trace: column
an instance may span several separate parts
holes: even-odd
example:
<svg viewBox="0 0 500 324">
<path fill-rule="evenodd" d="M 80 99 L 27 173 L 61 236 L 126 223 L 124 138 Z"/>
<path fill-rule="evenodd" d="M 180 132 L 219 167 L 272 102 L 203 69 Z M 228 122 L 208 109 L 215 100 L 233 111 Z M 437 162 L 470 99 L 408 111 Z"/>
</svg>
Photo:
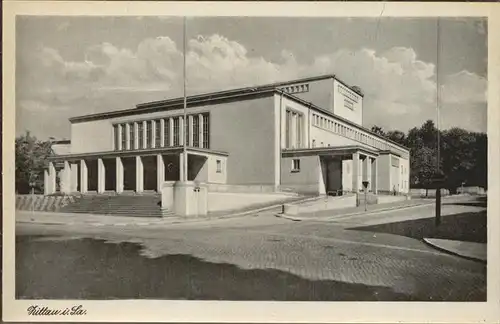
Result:
<svg viewBox="0 0 500 324">
<path fill-rule="evenodd" d="M 165 167 L 163 157 L 163 155 L 159 154 L 157 156 L 157 192 L 161 193 L 162 189 L 162 186 L 164 182 L 165 176 Z"/>
<path fill-rule="evenodd" d="M 136 156 L 136 192 L 143 192 L 144 184 L 143 164 L 141 156 Z"/>
<path fill-rule="evenodd" d="M 50 183 L 51 185 L 50 176 L 48 169 L 45 169 L 44 172 L 44 195 L 48 195 L 53 193 L 51 190 Z"/>
<path fill-rule="evenodd" d="M 70 166 L 70 170 L 71 176 L 70 174 L 71 180 L 71 192 L 77 192 L 78 190 L 78 164 L 76 163 L 71 163 Z"/>
<path fill-rule="evenodd" d="M 136 122 L 135 121 L 133 125 L 134 129 L 134 149 L 136 149 L 137 150 L 139 148 L 138 137 L 139 139 L 138 134 L 138 123 Z"/>
<path fill-rule="evenodd" d="M 203 146 L 203 115 L 201 114 L 198 115 L 199 121 L 199 147 L 202 148 Z"/>
<path fill-rule="evenodd" d="M 373 193 L 376 194 L 378 193 L 377 178 L 377 158 L 375 158 L 372 160 L 371 167 L 371 177 L 372 181 L 371 188 Z"/>
<path fill-rule="evenodd" d="M 118 193 L 122 193 L 124 189 L 124 171 L 122 159 L 120 157 L 116 157 L 116 192 Z"/>
<path fill-rule="evenodd" d="M 359 153 L 357 152 L 352 154 L 352 162 L 353 160 L 352 167 L 352 190 L 355 192 L 359 192 Z"/>
<path fill-rule="evenodd" d="M 372 171 L 372 158 L 367 156 L 364 162 L 365 166 L 364 167 L 364 180 L 369 182 L 368 187 L 367 186 L 368 191 L 373 191 L 371 190 L 372 186 L 372 175 L 371 177 Z"/>
<path fill-rule="evenodd" d="M 185 136 L 184 131 L 184 119 L 183 117 L 179 117 L 179 145 L 182 146 L 184 145 Z"/>
<path fill-rule="evenodd" d="M 88 172 L 87 165 L 85 160 L 81 160 L 80 163 L 80 192 L 83 193 L 87 193 L 88 189 Z"/>
<path fill-rule="evenodd" d="M 44 192 L 46 195 L 55 193 L 56 189 L 56 171 L 53 162 L 49 162 L 48 165 L 48 169 L 44 171 Z"/>
<path fill-rule="evenodd" d="M 362 183 L 364 181 L 369 181 L 369 178 L 367 177 L 368 173 L 368 167 L 369 157 L 365 155 L 365 156 L 362 157 L 361 166 L 361 185 L 363 189 L 364 187 Z"/>
<path fill-rule="evenodd" d="M 98 167 L 97 165 L 98 171 L 97 191 L 99 193 L 104 193 L 105 191 L 105 174 L 106 172 L 104 163 L 102 158 L 99 158 L 97 161 Z"/>
<path fill-rule="evenodd" d="M 179 175 L 180 181 L 185 181 L 186 179 L 184 177 L 184 153 L 180 153 L 179 156 Z"/>
<path fill-rule="evenodd" d="M 188 123 L 189 131 L 188 146 L 193 146 L 193 140 L 194 134 L 193 136 L 194 130 L 193 119 L 194 119 L 192 115 L 191 115 L 189 116 L 188 117 Z"/>
<path fill-rule="evenodd" d="M 169 145 L 171 148 L 174 144 L 173 134 L 173 125 L 174 123 L 173 118 L 169 118 L 169 124 L 168 128 L 169 134 Z"/>
<path fill-rule="evenodd" d="M 130 144 L 130 125 L 131 124 L 127 123 L 125 125 L 125 135 L 126 139 L 125 148 L 126 150 L 130 150 L 131 149 Z"/>
<path fill-rule="evenodd" d="M 62 193 L 69 194 L 71 193 L 71 173 L 70 166 L 68 161 L 64 161 L 64 168 L 61 173 L 60 185 L 61 191 Z"/>
<path fill-rule="evenodd" d="M 165 139 L 165 121 L 164 119 L 160 119 L 160 147 L 164 147 L 166 146 Z"/>
</svg>

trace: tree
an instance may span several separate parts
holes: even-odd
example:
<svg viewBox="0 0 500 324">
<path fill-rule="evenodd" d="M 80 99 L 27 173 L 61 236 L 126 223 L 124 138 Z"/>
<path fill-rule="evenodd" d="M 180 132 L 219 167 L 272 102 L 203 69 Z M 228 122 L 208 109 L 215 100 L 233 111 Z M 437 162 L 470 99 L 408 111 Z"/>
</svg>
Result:
<svg viewBox="0 0 500 324">
<path fill-rule="evenodd" d="M 443 131 L 442 144 L 443 169 L 446 170 L 447 179 L 446 187 L 452 191 L 454 191 L 464 182 L 470 183 L 471 172 L 476 164 L 475 158 L 476 152 L 475 148 L 476 144 L 476 137 L 471 133 L 463 129 L 457 128 L 453 128 L 444 132 Z"/>
<path fill-rule="evenodd" d="M 31 192 L 31 186 L 32 184 L 36 192 L 43 192 L 44 183 L 43 176 L 45 166 L 48 157 L 54 154 L 52 148 L 52 143 L 49 141 L 39 141 L 28 132 L 23 135 L 16 138 L 15 143 L 15 178 L 16 192 L 24 194 Z"/>
<path fill-rule="evenodd" d="M 395 142 L 401 145 L 405 146 L 406 144 L 406 134 L 398 130 L 394 130 L 396 131 L 390 131 L 386 134 L 386 138 Z"/>
<path fill-rule="evenodd" d="M 435 149 L 423 146 L 424 147 L 416 148 L 410 162 L 410 183 L 417 187 L 426 188 L 426 197 L 428 194 L 428 190 L 432 183 L 432 179 L 436 171 L 437 157 L 435 153 Z"/>
</svg>

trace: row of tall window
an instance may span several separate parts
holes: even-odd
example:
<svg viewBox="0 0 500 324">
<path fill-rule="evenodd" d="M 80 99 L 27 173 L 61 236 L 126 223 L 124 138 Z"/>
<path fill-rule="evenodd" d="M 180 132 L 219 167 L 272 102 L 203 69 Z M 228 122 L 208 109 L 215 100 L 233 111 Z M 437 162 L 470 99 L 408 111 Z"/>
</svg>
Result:
<svg viewBox="0 0 500 324">
<path fill-rule="evenodd" d="M 303 130 L 304 118 L 303 114 L 289 109 L 286 110 L 285 127 L 285 148 L 301 148 L 303 141 Z"/>
<path fill-rule="evenodd" d="M 209 113 L 197 114 L 188 115 L 187 123 L 184 123 L 183 116 L 177 116 L 153 120 L 123 123 L 114 125 L 114 146 L 115 150 L 127 150 L 182 146 L 181 136 L 181 129 L 184 128 L 184 139 L 188 147 L 195 147 L 210 148 L 210 130 Z M 186 125 L 186 128 L 180 126 Z"/>
<path fill-rule="evenodd" d="M 400 152 L 403 156 L 407 154 L 406 153 L 390 143 L 387 142 L 357 130 L 328 118 L 321 116 L 317 114 L 313 114 L 313 125 L 335 133 L 349 138 L 357 141 L 371 146 L 381 150 L 385 150 L 389 149 L 389 147 Z"/>
</svg>

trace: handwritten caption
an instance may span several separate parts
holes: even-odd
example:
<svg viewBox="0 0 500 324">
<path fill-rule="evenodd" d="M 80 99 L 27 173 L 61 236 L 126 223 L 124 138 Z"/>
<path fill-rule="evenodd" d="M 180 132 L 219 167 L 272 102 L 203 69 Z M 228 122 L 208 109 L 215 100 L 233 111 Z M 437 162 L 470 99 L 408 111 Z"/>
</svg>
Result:
<svg viewBox="0 0 500 324">
<path fill-rule="evenodd" d="M 81 316 L 87 314 L 87 310 L 81 305 L 75 305 L 75 306 L 62 309 L 52 309 L 45 306 L 32 305 L 27 308 L 28 316 Z"/>
</svg>

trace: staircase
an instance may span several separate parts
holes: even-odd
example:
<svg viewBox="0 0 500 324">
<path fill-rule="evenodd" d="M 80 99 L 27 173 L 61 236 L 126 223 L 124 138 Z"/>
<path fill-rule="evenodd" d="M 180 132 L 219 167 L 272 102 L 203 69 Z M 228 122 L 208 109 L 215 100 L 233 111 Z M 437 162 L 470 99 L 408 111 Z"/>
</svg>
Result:
<svg viewBox="0 0 500 324">
<path fill-rule="evenodd" d="M 158 194 L 147 194 L 143 195 L 83 195 L 75 202 L 59 209 L 60 212 L 95 214 L 100 214 L 116 216 L 141 217 L 162 217 L 175 215 L 170 210 L 164 211 L 161 210 L 161 196 Z"/>
</svg>

